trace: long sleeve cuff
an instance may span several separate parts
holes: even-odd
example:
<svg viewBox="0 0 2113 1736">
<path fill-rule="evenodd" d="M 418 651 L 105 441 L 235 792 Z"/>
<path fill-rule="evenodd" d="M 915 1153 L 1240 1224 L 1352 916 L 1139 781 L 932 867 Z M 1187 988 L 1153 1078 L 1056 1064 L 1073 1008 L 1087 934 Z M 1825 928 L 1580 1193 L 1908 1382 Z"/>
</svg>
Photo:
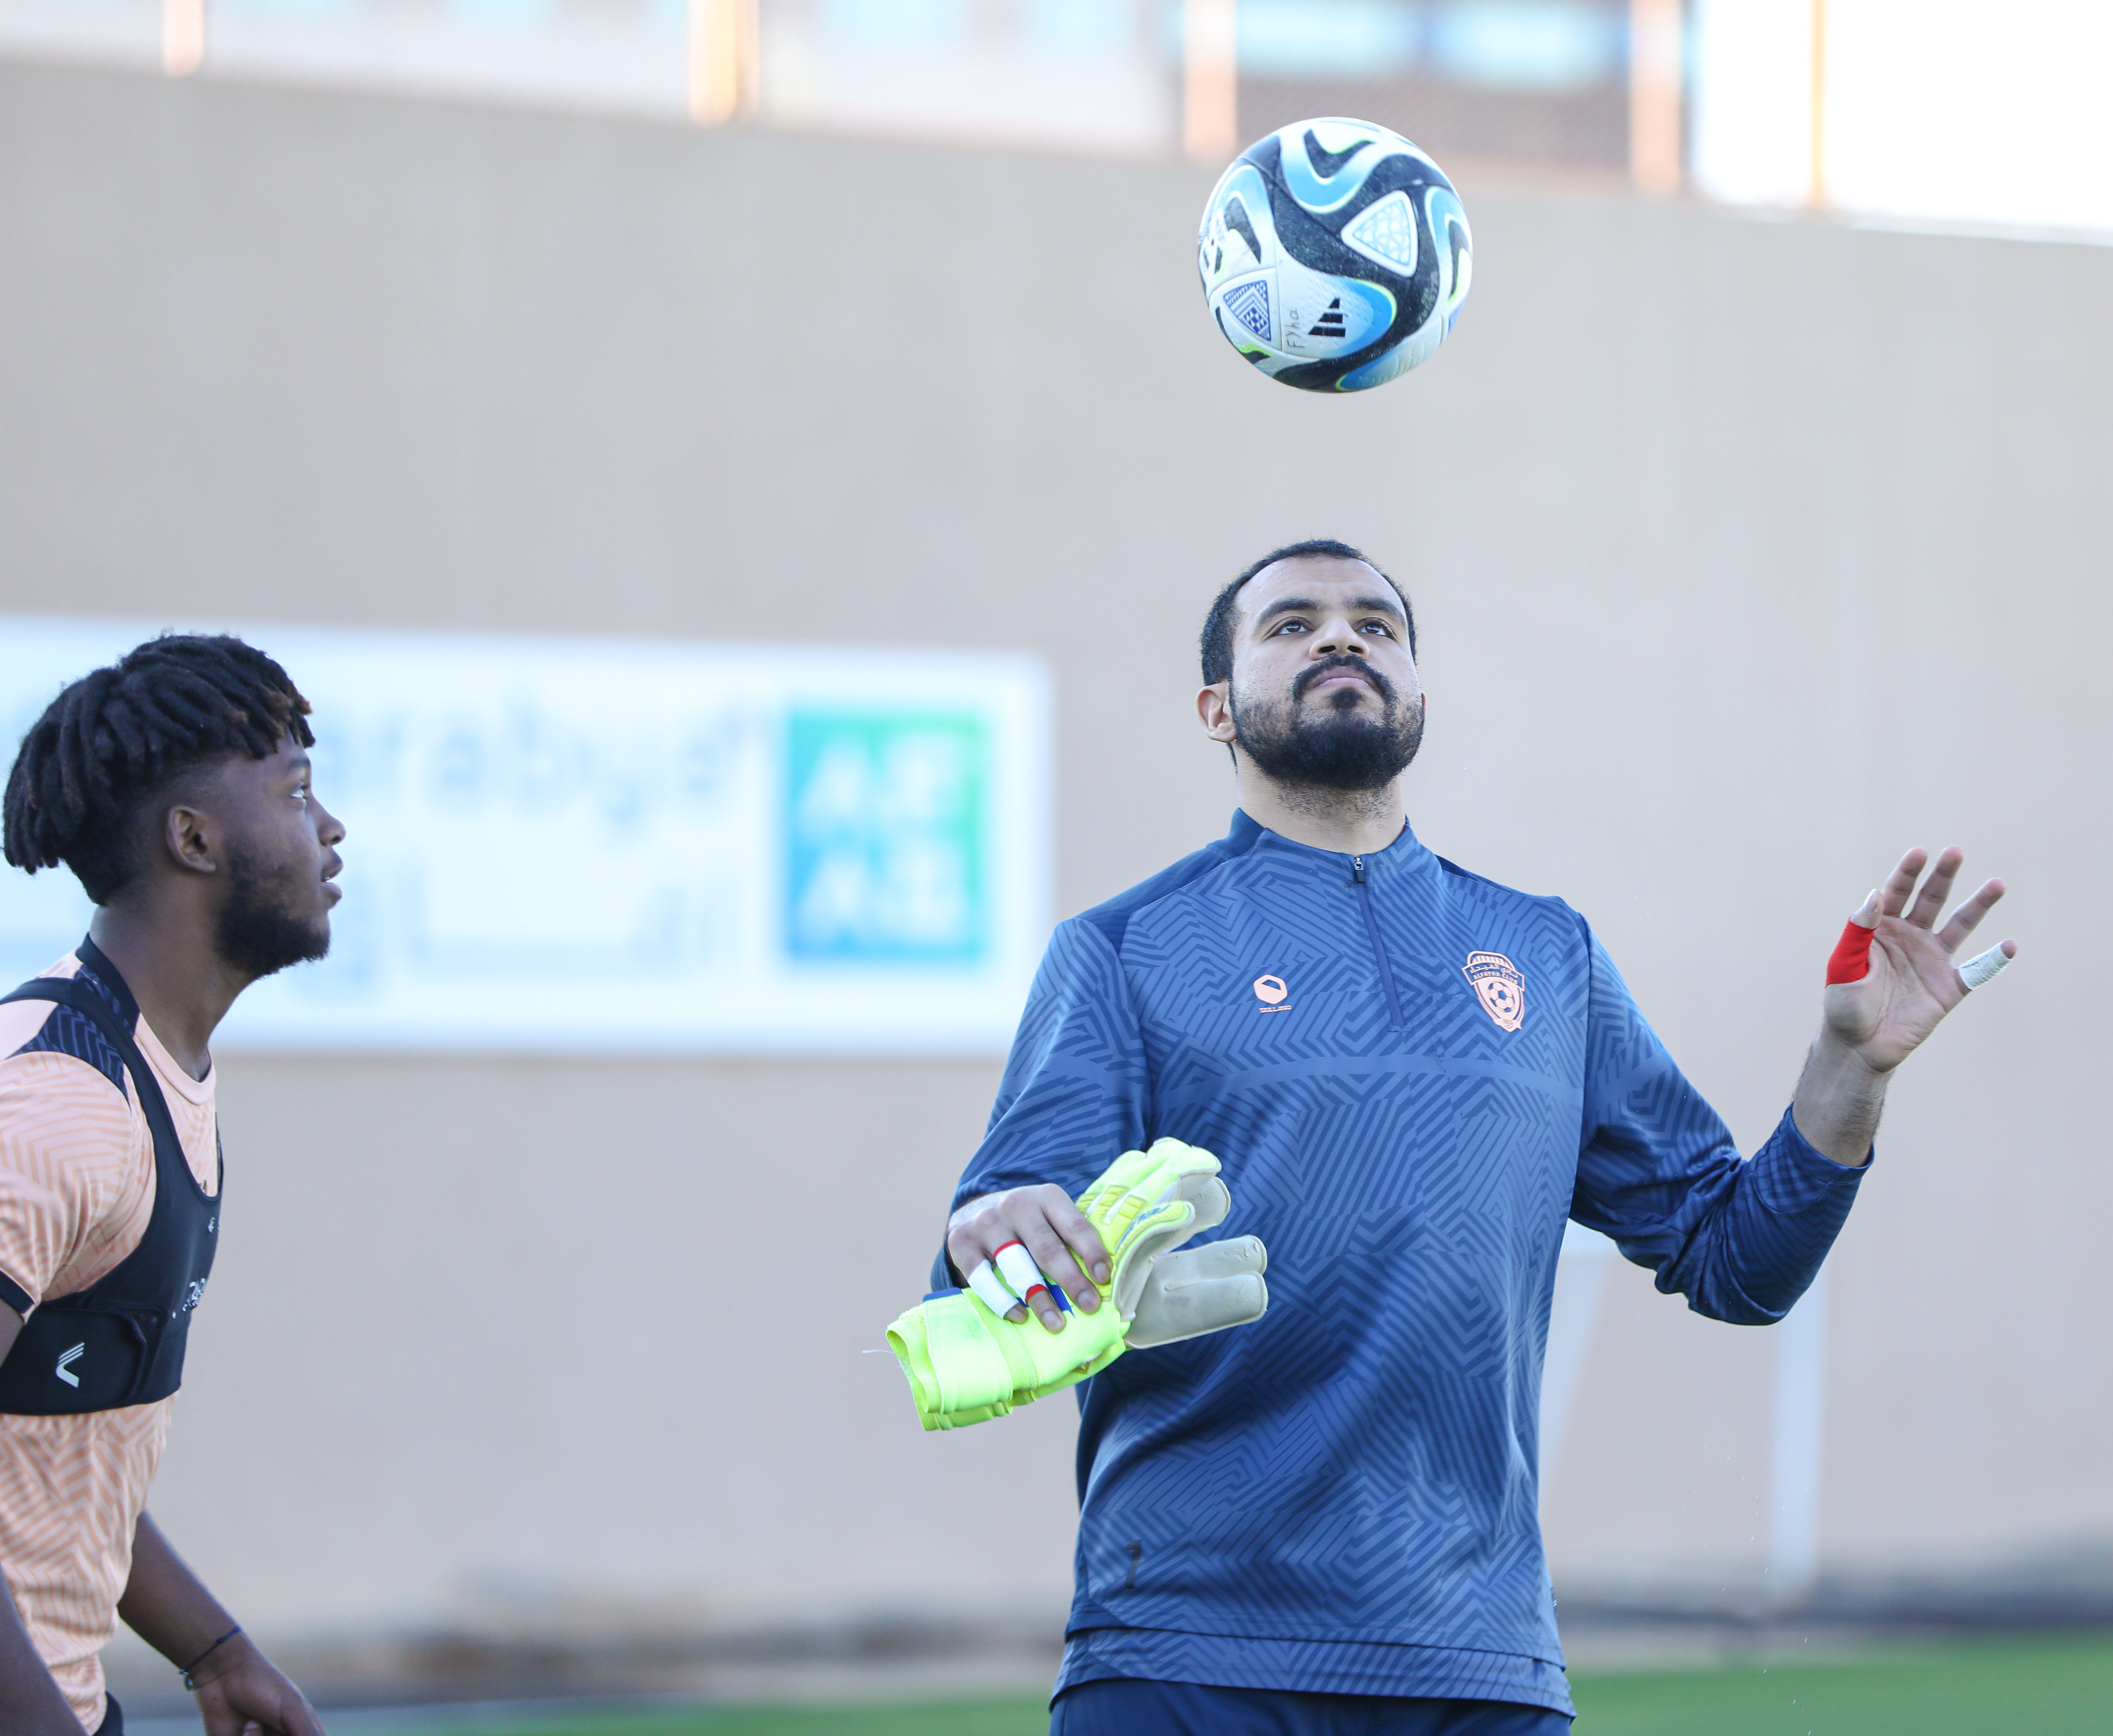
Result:
<svg viewBox="0 0 2113 1736">
<path fill-rule="evenodd" d="M 1862 1181 L 1875 1163 L 1875 1144 L 1862 1165 L 1853 1168 L 1835 1162 L 1811 1144 L 1796 1128 L 1791 1110 L 1787 1108 L 1778 1126 L 1752 1159 L 1761 1201 L 1771 1212 L 1785 1216 L 1799 1216 L 1828 1201 L 1845 1213 Z"/>
</svg>

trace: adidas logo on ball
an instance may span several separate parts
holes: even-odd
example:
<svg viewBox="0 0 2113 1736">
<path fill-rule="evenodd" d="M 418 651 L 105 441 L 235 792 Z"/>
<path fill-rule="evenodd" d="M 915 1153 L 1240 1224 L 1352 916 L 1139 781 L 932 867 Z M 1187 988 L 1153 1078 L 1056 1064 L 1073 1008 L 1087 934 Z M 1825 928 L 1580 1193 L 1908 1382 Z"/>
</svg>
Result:
<svg viewBox="0 0 2113 1736">
<path fill-rule="evenodd" d="M 1444 339 L 1463 305 L 1471 281 L 1472 241 L 1464 208 L 1446 176 L 1427 154 L 1392 130 L 1362 121 L 1333 116 L 1299 122 L 1271 133 L 1242 153 L 1221 178 L 1206 207 L 1198 240 L 1198 271 L 1221 333 L 1260 371 L 1284 383 L 1315 391 L 1355 391 L 1383 383 L 1426 361 Z M 1323 309 L 1309 321 L 1303 310 Z"/>
<path fill-rule="evenodd" d="M 1341 302 L 1339 297 L 1330 301 L 1328 308 L 1309 330 L 1308 336 L 1332 340 L 1344 338 L 1348 335 L 1341 308 Z"/>
</svg>

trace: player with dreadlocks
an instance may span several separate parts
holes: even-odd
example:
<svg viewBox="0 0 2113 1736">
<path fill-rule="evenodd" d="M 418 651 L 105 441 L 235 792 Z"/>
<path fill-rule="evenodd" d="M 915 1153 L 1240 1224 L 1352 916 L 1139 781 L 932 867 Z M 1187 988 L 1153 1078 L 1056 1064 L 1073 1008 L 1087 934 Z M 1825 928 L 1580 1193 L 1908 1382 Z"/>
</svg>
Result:
<svg viewBox="0 0 2113 1736">
<path fill-rule="evenodd" d="M 276 662 L 235 637 L 166 635 L 66 687 L 27 734 L 6 784 L 5 859 L 30 873 L 66 865 L 98 906 L 87 939 L 48 971 L 0 1000 L 0 1725 L 11 1736 L 122 1736 L 122 1711 L 105 1691 L 99 1656 L 120 1618 L 181 1670 L 211 1736 L 321 1736 L 313 1711 L 180 1560 L 144 1510 L 180 1379 L 188 1323 L 205 1289 L 219 1228 L 221 1172 L 209 1038 L 237 996 L 256 980 L 326 953 L 343 829 L 310 789 L 308 704 Z"/>
</svg>

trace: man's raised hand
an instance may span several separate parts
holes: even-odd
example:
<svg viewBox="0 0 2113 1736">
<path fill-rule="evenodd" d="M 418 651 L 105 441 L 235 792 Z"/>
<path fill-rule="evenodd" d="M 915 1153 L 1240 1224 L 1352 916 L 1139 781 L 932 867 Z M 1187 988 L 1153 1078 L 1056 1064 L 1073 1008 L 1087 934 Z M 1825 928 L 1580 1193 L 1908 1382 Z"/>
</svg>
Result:
<svg viewBox="0 0 2113 1736">
<path fill-rule="evenodd" d="M 1098 1286 L 1110 1281 L 1109 1255 L 1097 1230 L 1060 1186 L 1044 1184 L 988 1195 L 964 1204 L 950 1219 L 947 1245 L 950 1259 L 962 1278 L 975 1288 L 977 1269 L 988 1261 L 1001 1271 L 1025 1258 L 1035 1269 L 1026 1282 L 1025 1306 L 1014 1305 L 1004 1315 L 1016 1323 L 1025 1322 L 1030 1307 L 1047 1332 L 1060 1332 L 1064 1329 L 1063 1311 L 1048 1288 L 1033 1281 L 1043 1274 L 1066 1293 L 1072 1305 L 1089 1314 L 1102 1305 Z"/>
<path fill-rule="evenodd" d="M 1970 990 L 1954 956 L 2006 889 L 2001 879 L 1989 879 L 1956 908 L 1942 928 L 1937 926 L 1964 861 L 1963 851 L 1947 846 L 1922 880 L 1929 855 L 1919 847 L 1906 853 L 1883 887 L 1873 891 L 1855 915 L 1829 966 L 1824 1004 L 1823 1035 L 1853 1053 L 1873 1073 L 1886 1074 L 1899 1065 Z M 2016 943 L 2006 940 L 1995 950 L 2005 962 L 2016 954 Z M 1994 971 L 1983 965 L 1981 980 Z"/>
</svg>

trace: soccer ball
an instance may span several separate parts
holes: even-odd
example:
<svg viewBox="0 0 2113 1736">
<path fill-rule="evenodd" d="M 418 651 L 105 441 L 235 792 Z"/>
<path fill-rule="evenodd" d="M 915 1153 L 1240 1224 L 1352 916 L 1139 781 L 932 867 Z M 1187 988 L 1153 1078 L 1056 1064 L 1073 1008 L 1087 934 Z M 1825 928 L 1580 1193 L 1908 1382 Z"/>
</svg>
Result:
<svg viewBox="0 0 2113 1736">
<path fill-rule="evenodd" d="M 1431 158 L 1391 130 L 1358 120 L 1323 117 L 1282 127 L 1246 149 L 1222 175 L 1206 206 L 1198 239 L 1198 266 L 1212 315 L 1228 340 L 1265 373 L 1286 384 L 1315 391 L 1353 391 L 1378 386 L 1419 365 L 1438 348 L 1456 319 L 1470 287 L 1472 237 L 1463 205 L 1446 176 Z"/>
</svg>

